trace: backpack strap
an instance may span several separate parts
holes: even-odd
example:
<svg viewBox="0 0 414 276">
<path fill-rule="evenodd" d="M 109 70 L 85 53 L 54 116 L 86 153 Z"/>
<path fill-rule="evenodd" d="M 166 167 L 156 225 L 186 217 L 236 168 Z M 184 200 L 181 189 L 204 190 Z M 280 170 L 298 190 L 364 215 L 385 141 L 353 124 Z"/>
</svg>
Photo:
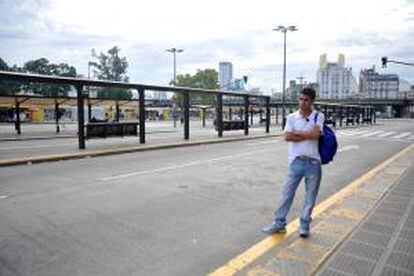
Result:
<svg viewBox="0 0 414 276">
<path fill-rule="evenodd" d="M 318 110 L 314 118 L 314 123 L 316 124 L 319 113 Z"/>
</svg>

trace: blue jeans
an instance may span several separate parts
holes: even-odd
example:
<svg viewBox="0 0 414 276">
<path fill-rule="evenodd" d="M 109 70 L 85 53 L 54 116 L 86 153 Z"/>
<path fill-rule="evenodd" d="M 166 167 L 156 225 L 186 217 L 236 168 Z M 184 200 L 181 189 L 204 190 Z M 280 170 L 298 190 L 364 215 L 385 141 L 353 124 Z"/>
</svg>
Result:
<svg viewBox="0 0 414 276">
<path fill-rule="evenodd" d="M 282 195 L 279 206 L 275 212 L 275 220 L 278 225 L 282 226 L 286 226 L 286 217 L 291 207 L 297 188 L 303 177 L 305 178 L 305 185 L 306 193 L 300 221 L 300 228 L 309 229 L 309 225 L 312 219 L 311 218 L 312 211 L 317 197 L 322 175 L 321 164 L 319 160 L 308 157 L 302 156 L 300 157 L 296 157 L 289 166 L 288 174 L 286 182 L 284 183 Z"/>
</svg>

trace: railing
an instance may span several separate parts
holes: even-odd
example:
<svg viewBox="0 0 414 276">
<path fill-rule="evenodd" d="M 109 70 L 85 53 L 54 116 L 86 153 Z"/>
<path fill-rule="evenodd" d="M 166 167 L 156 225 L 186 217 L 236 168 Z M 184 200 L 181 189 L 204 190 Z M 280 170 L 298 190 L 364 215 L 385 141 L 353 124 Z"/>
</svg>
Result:
<svg viewBox="0 0 414 276">
<path fill-rule="evenodd" d="M 86 97 L 84 90 L 84 86 L 105 87 L 132 89 L 137 89 L 139 97 L 138 101 L 139 119 L 138 123 L 139 131 L 139 139 L 142 144 L 146 142 L 145 123 L 146 112 L 145 105 L 145 91 L 172 92 L 182 93 L 183 97 L 184 133 L 184 140 L 190 139 L 190 126 L 189 122 L 190 112 L 190 95 L 196 93 L 215 95 L 216 123 L 216 127 L 219 137 L 223 137 L 223 130 L 235 129 L 234 123 L 228 123 L 223 121 L 223 106 L 241 105 L 243 109 L 243 124 L 238 124 L 237 129 L 244 128 L 244 134 L 249 135 L 249 116 L 252 122 L 254 113 L 250 106 L 259 106 L 261 111 L 265 107 L 265 118 L 260 117 L 260 122 L 265 124 L 266 133 L 270 132 L 271 112 L 271 108 L 275 108 L 276 125 L 278 124 L 279 108 L 283 105 L 278 102 L 271 102 L 271 97 L 261 95 L 223 91 L 178 87 L 161 86 L 96 80 L 27 74 L 21 73 L 0 71 L 0 79 L 10 80 L 19 82 L 60 84 L 73 85 L 76 89 L 77 93 L 76 100 L 77 101 L 78 139 L 79 149 L 85 149 L 85 139 L 84 104 Z M 357 105 L 330 103 L 320 101 L 315 103 L 316 107 L 322 111 L 327 119 L 326 122 L 331 123 L 335 128 L 338 123 L 341 127 L 344 121 L 346 125 L 352 124 L 373 123 L 376 121 L 374 108 L 364 103 Z M 287 103 L 284 104 L 293 112 L 293 107 L 297 105 L 296 101 Z M 20 127 L 19 116 L 17 116 L 16 129 L 20 134 Z M 20 101 L 16 99 L 16 113 L 19 112 Z M 223 96 L 231 96 L 231 99 L 223 101 Z M 203 126 L 206 124 L 203 120 Z"/>
<path fill-rule="evenodd" d="M 223 96 L 233 96 L 242 98 L 244 107 L 244 122 L 245 120 L 244 131 L 245 135 L 249 135 L 249 123 L 248 125 L 250 99 L 255 98 L 265 100 L 266 114 L 266 133 L 269 133 L 270 125 L 270 97 L 268 96 L 250 94 L 233 92 L 190 88 L 184 87 L 176 87 L 149 85 L 134 83 L 130 83 L 73 78 L 30 74 L 12 72 L 0 71 L 0 79 L 29 83 L 37 83 L 60 84 L 71 85 L 76 88 L 77 94 L 78 143 L 80 149 L 85 149 L 85 133 L 84 110 L 84 100 L 86 97 L 84 90 L 84 86 L 121 88 L 128 89 L 137 89 L 139 97 L 139 129 L 140 143 L 145 143 L 145 92 L 149 90 L 161 92 L 175 92 L 183 94 L 184 134 L 184 139 L 188 140 L 190 136 L 189 111 L 190 107 L 190 94 L 197 93 L 215 95 L 216 99 L 216 109 L 218 137 L 223 137 Z M 20 129 L 20 123 L 18 118 L 15 126 Z M 19 102 L 16 102 L 16 112 L 19 112 Z"/>
</svg>

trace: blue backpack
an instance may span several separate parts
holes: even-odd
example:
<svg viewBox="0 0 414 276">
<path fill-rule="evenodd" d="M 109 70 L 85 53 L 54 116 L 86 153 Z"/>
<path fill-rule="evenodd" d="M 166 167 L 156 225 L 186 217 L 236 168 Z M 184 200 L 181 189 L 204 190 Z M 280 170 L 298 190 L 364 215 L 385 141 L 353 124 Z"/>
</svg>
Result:
<svg viewBox="0 0 414 276">
<path fill-rule="evenodd" d="M 321 162 L 323 165 L 327 164 L 332 161 L 337 151 L 338 144 L 337 141 L 334 131 L 329 127 L 325 124 L 324 123 L 322 131 L 322 134 L 319 139 L 319 145 L 318 145 Z M 314 123 L 315 122 L 316 124 L 318 116 L 319 112 L 318 112 L 315 117 Z"/>
</svg>

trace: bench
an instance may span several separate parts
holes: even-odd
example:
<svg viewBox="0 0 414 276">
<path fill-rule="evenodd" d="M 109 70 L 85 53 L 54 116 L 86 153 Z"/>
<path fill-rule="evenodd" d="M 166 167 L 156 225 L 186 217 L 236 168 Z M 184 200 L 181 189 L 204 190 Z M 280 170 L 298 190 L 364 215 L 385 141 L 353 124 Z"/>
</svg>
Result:
<svg viewBox="0 0 414 276">
<path fill-rule="evenodd" d="M 105 138 L 111 136 L 137 136 L 138 132 L 138 122 L 96 122 L 92 123 L 86 123 L 86 139 L 93 138 Z"/>
<path fill-rule="evenodd" d="M 243 120 L 223 120 L 222 123 L 223 121 L 222 128 L 223 126 L 223 131 L 228 130 L 241 130 L 245 129 L 245 121 Z M 218 130 L 217 124 L 216 120 L 214 120 L 215 130 Z"/>
</svg>

